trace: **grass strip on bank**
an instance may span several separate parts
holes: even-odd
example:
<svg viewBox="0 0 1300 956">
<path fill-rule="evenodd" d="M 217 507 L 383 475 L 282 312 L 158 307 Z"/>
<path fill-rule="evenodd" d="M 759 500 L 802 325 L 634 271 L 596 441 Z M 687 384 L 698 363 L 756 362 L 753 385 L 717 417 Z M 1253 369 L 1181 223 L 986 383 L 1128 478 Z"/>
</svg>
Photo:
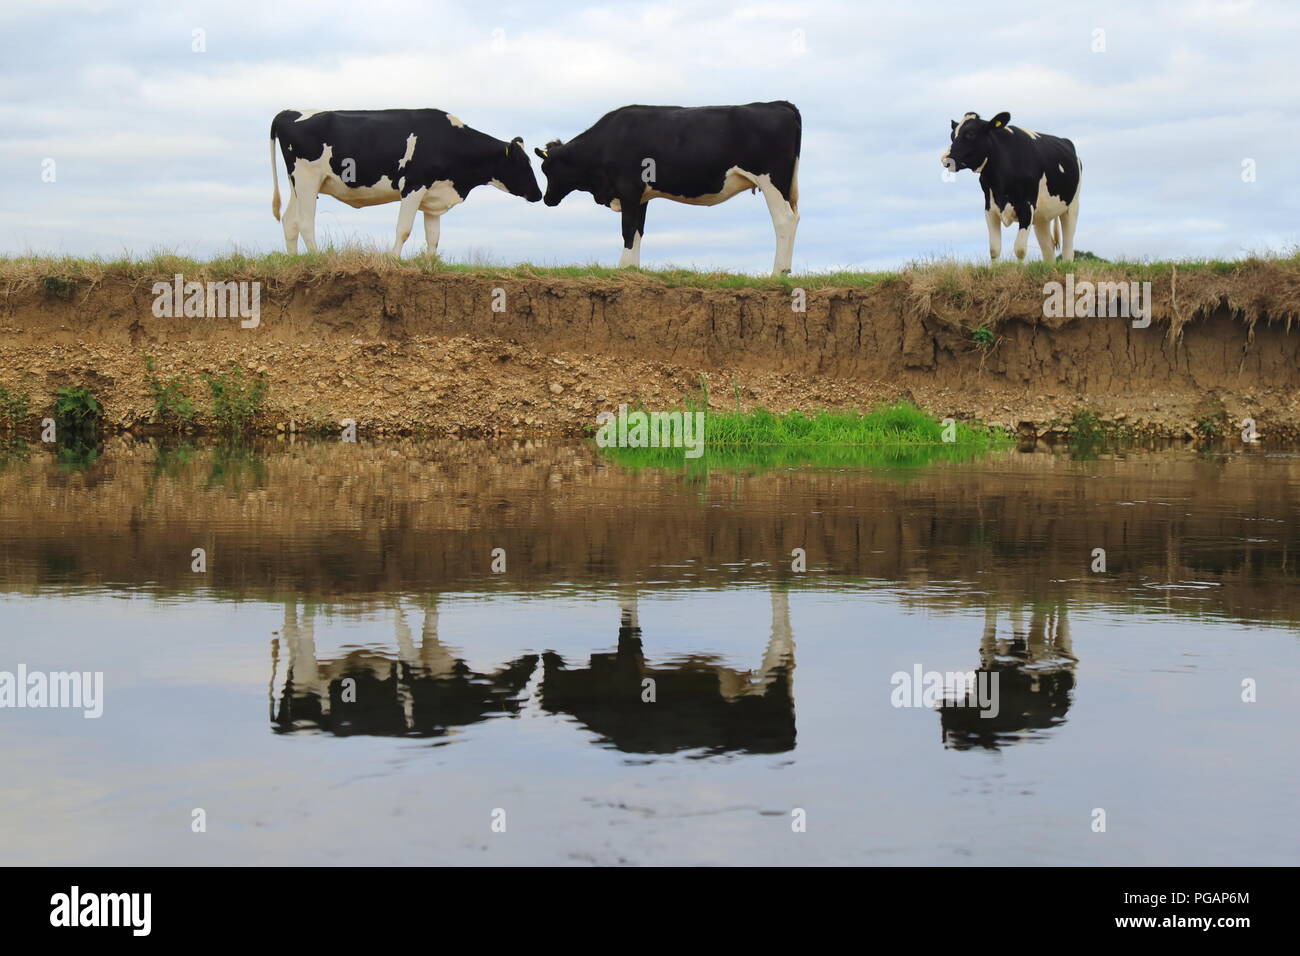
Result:
<svg viewBox="0 0 1300 956">
<path fill-rule="evenodd" d="M 778 415 L 761 408 L 744 411 L 708 412 L 705 417 L 706 445 L 747 447 L 780 445 L 861 446 L 946 444 L 985 445 L 995 440 L 993 431 L 977 423 L 952 422 L 949 426 L 935 420 L 916 406 L 905 401 L 881 406 L 866 412 L 840 412 L 822 411 L 809 416 L 797 410 Z"/>
<path fill-rule="evenodd" d="M 1085 253 L 1071 263 L 1037 261 L 966 262 L 945 258 L 911 262 L 896 270 L 832 270 L 780 276 L 673 267 L 653 269 L 616 268 L 593 263 L 568 265 L 500 264 L 474 257 L 463 262 L 417 252 L 398 259 L 381 250 L 359 245 L 346 245 L 313 253 L 252 253 L 238 250 L 206 260 L 163 251 L 141 257 L 0 256 L 0 281 L 9 293 L 37 287 L 51 298 L 69 298 L 86 286 L 111 278 L 139 281 L 168 280 L 180 273 L 189 281 L 257 281 L 287 285 L 342 274 L 366 273 L 381 276 L 459 275 L 488 279 L 602 281 L 631 285 L 646 284 L 672 288 L 781 290 L 864 289 L 901 283 L 956 299 L 981 293 L 991 282 L 1002 289 L 1021 285 L 1041 297 L 1041 283 L 1069 272 L 1098 281 L 1146 280 L 1161 281 L 1176 271 L 1184 277 L 1259 278 L 1261 271 L 1300 275 L 1300 252 L 1253 255 L 1238 259 L 1188 259 L 1176 261 L 1109 261 Z"/>
<path fill-rule="evenodd" d="M 745 411 L 711 411 L 703 413 L 704 432 L 698 457 L 688 457 L 686 447 L 635 447 L 607 444 L 600 449 L 611 460 L 626 468 L 763 469 L 806 466 L 836 468 L 853 467 L 915 468 L 937 461 L 964 461 L 1012 442 L 1002 431 L 977 422 L 937 421 L 911 403 L 897 402 L 863 412 L 822 411 L 809 416 L 799 411 L 777 414 L 762 408 Z M 652 414 L 639 409 L 629 414 Z M 699 413 L 695 407 L 682 414 Z"/>
<path fill-rule="evenodd" d="M 899 280 L 898 272 L 840 270 L 782 277 L 678 267 L 654 269 L 619 268 L 592 263 L 567 265 L 499 264 L 482 261 L 459 262 L 417 252 L 398 259 L 385 252 L 367 248 L 344 247 L 312 253 L 232 253 L 206 260 L 165 252 L 140 257 L 56 257 L 33 255 L 0 257 L 0 281 L 16 291 L 36 286 L 54 298 L 67 297 L 81 285 L 91 285 L 112 278 L 140 281 L 168 280 L 180 273 L 188 281 L 253 281 L 289 285 L 334 275 L 366 273 L 381 277 L 457 275 L 481 279 L 606 281 L 633 284 L 649 284 L 672 288 L 731 289 L 866 288 Z"/>
</svg>

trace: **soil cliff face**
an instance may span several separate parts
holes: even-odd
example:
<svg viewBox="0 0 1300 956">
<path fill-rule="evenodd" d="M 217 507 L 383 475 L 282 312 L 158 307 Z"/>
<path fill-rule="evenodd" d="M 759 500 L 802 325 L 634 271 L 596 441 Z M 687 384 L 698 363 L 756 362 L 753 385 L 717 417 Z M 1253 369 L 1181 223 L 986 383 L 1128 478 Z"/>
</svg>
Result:
<svg viewBox="0 0 1300 956">
<path fill-rule="evenodd" d="M 262 282 L 258 327 L 243 328 L 238 318 L 171 318 L 155 316 L 153 284 L 171 276 L 113 274 L 67 283 L 56 296 L 38 282 L 11 281 L 0 289 L 0 385 L 14 385 L 26 371 L 37 412 L 63 384 L 87 384 L 101 397 L 109 424 L 135 426 L 151 418 L 142 356 L 150 353 L 163 376 L 212 370 L 232 361 L 269 377 L 267 425 L 356 421 L 361 428 L 476 432 L 518 429 L 573 433 L 593 422 L 596 412 L 627 402 L 673 407 L 707 380 L 715 406 L 762 405 L 771 409 L 866 406 L 903 395 L 934 413 L 1046 429 L 1084 405 L 1103 417 L 1179 434 L 1206 419 L 1254 418 L 1266 434 L 1294 433 L 1300 420 L 1300 267 L 1284 259 L 1231 273 L 1162 271 L 1151 277 L 1150 325 L 1136 328 L 1132 318 L 1045 318 L 1043 275 L 1003 270 L 920 270 L 858 288 L 725 288 L 672 287 L 645 277 L 573 279 L 505 272 L 496 275 L 365 269 L 276 276 L 223 276 Z"/>
</svg>

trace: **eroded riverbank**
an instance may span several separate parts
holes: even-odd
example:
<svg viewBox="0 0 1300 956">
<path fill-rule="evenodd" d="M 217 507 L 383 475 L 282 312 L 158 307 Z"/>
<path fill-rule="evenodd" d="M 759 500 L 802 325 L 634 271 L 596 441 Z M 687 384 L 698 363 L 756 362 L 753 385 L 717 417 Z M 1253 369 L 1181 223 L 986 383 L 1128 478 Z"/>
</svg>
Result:
<svg viewBox="0 0 1300 956">
<path fill-rule="evenodd" d="M 708 391 L 712 408 L 862 408 L 906 397 L 937 417 L 973 418 L 1042 435 L 1060 432 L 1084 408 L 1105 427 L 1181 437 L 1233 433 L 1248 416 L 1266 440 L 1300 435 L 1300 265 L 1290 259 L 1248 261 L 1225 268 L 1076 266 L 1079 278 L 1151 281 L 1150 325 L 1138 329 L 1129 318 L 1047 318 L 1043 284 L 1065 276 L 1049 269 L 940 267 L 911 270 L 840 288 L 813 277 L 733 288 L 676 286 L 647 276 L 572 278 L 515 270 L 436 273 L 407 268 L 300 266 L 281 271 L 225 270 L 219 279 L 262 283 L 258 326 L 244 329 L 237 318 L 166 318 L 153 314 L 153 283 L 173 278 L 141 268 L 89 276 L 41 276 L 36 266 L 8 269 L 0 296 L 0 386 L 30 389 L 32 425 L 60 386 L 87 386 L 99 397 L 108 427 L 146 430 L 157 417 L 147 388 L 144 355 L 152 355 L 161 376 L 190 376 L 204 424 L 201 374 L 232 366 L 267 379 L 269 393 L 256 421 L 263 431 L 335 429 L 347 418 L 364 431 L 387 434 L 581 434 L 600 412 L 624 404 L 673 408 Z"/>
</svg>

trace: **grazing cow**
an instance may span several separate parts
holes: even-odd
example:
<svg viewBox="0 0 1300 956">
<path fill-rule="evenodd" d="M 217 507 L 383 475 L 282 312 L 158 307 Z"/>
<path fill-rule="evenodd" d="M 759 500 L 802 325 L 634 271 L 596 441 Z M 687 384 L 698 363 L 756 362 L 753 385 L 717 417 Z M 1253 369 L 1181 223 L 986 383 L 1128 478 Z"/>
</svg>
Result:
<svg viewBox="0 0 1300 956">
<path fill-rule="evenodd" d="M 1008 125 L 1010 114 L 1004 111 L 985 121 L 975 113 L 966 113 L 961 121 L 952 121 L 951 144 L 941 157 L 941 162 L 951 173 L 967 167 L 977 172 L 983 193 L 991 259 L 996 260 L 1001 252 L 1001 227 L 1016 222 L 1020 226 L 1013 246 L 1017 259 L 1024 260 L 1029 229 L 1032 223 L 1045 262 L 1055 261 L 1054 248 L 1060 246 L 1063 261 L 1072 261 L 1074 234 L 1078 215 L 1081 165 L 1071 140 Z"/>
<path fill-rule="evenodd" d="M 278 138 L 291 181 L 291 196 L 282 221 L 287 252 L 295 254 L 300 233 L 309 252 L 317 251 L 314 223 L 317 195 L 322 192 L 356 208 L 401 201 L 393 255 L 398 256 L 411 231 L 417 210 L 423 212 L 428 252 L 436 253 L 440 230 L 440 216 L 464 200 L 474 187 L 489 184 L 535 203 L 542 195 L 521 137 L 507 143 L 470 128 L 454 115 L 433 108 L 367 111 L 281 111 L 274 119 L 269 132 L 274 186 L 272 212 L 280 220 L 280 196 L 275 157 Z"/>
<path fill-rule="evenodd" d="M 648 200 L 658 197 L 693 205 L 716 205 L 747 189 L 763 191 L 776 233 L 775 274 L 790 273 L 798 212 L 797 172 L 801 141 L 801 116 L 794 104 L 779 101 L 738 106 L 676 107 L 632 105 L 612 111 L 567 144 L 556 140 L 537 150 L 547 182 L 545 204 L 554 206 L 575 189 L 593 194 L 596 203 L 622 213 L 623 249 L 618 266 L 638 266 Z"/>
</svg>

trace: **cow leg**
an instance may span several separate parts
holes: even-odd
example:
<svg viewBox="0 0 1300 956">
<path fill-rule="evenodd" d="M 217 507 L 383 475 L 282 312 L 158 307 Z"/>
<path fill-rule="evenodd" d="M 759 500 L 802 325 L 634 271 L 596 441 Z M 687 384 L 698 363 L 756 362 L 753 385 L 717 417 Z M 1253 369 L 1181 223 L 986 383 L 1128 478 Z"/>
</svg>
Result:
<svg viewBox="0 0 1300 956">
<path fill-rule="evenodd" d="M 1068 262 L 1073 261 L 1074 255 L 1074 236 L 1079 210 L 1079 197 L 1077 193 L 1061 218 L 1061 260 Z"/>
<path fill-rule="evenodd" d="M 1019 226 L 1013 247 L 1017 260 L 1023 262 L 1027 251 L 1028 236 L 1033 217 L 1033 207 L 1026 203 L 1015 205 L 1015 212 Z"/>
<path fill-rule="evenodd" d="M 298 219 L 298 230 L 309 253 L 317 253 L 317 249 L 314 222 L 318 194 L 322 179 L 310 169 L 300 176 L 298 181 L 294 181 L 294 192 L 297 204 Z"/>
<path fill-rule="evenodd" d="M 1001 249 L 1002 229 L 1001 218 L 996 209 L 991 204 L 986 210 L 986 223 L 988 231 L 989 251 L 991 260 L 996 261 L 999 257 Z"/>
<path fill-rule="evenodd" d="M 773 275 L 783 275 L 791 273 L 793 247 L 799 216 L 793 204 L 768 178 L 764 177 L 759 185 L 767 202 L 776 237 L 776 246 L 773 270 Z"/>
<path fill-rule="evenodd" d="M 1055 254 L 1051 231 L 1051 220 L 1043 222 L 1035 220 L 1033 224 L 1034 231 L 1042 253 L 1043 262 L 1051 263 L 1055 261 Z"/>
<path fill-rule="evenodd" d="M 426 239 L 426 253 L 430 255 L 436 255 L 440 236 L 440 216 L 427 211 L 423 213 L 424 227 Z"/>
<path fill-rule="evenodd" d="M 391 251 L 391 255 L 400 258 L 402 247 L 412 231 L 415 216 L 425 196 L 426 188 L 420 188 L 403 197 L 400 203 L 399 214 L 394 245 Z"/>
<path fill-rule="evenodd" d="M 647 204 L 638 200 L 621 201 L 623 245 L 618 266 L 620 268 L 628 267 L 639 268 L 639 253 L 641 240 L 643 235 Z"/>
<path fill-rule="evenodd" d="M 298 238 L 300 231 L 298 217 L 298 203 L 296 191 L 291 189 L 289 199 L 282 219 L 282 223 L 286 252 L 292 255 L 297 254 Z"/>
</svg>

